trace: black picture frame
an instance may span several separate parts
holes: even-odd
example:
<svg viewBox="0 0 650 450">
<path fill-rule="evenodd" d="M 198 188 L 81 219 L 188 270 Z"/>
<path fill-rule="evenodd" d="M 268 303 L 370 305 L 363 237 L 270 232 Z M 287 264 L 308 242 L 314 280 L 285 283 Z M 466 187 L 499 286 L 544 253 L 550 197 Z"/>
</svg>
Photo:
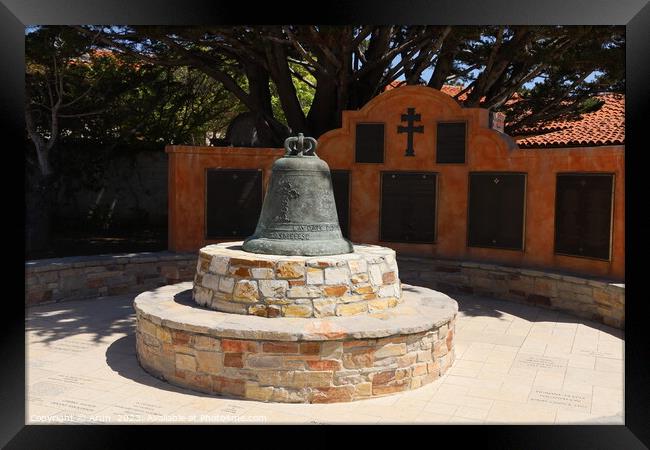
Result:
<svg viewBox="0 0 650 450">
<path fill-rule="evenodd" d="M 473 426 L 470 434 L 482 443 L 495 448 L 524 448 L 619 449 L 646 448 L 650 443 L 648 379 L 650 373 L 645 319 L 647 312 L 642 289 L 643 256 L 648 249 L 648 237 L 641 232 L 643 222 L 647 225 L 644 206 L 647 178 L 641 175 L 643 150 L 648 144 L 641 141 L 650 105 L 650 75 L 648 30 L 650 26 L 650 6 L 646 0 L 615 2 L 608 0 L 548 0 L 544 2 L 447 0 L 432 3 L 428 0 L 413 0 L 408 2 L 332 1 L 315 8 L 300 4 L 258 3 L 254 9 L 249 3 L 199 0 L 174 1 L 154 0 L 127 2 L 88 0 L 3 0 L 0 10 L 0 31 L 3 43 L 0 100 L 1 122 L 7 138 L 16 138 L 17 147 L 5 144 L 6 155 L 21 160 L 15 165 L 5 160 L 5 168 L 19 167 L 25 162 L 22 153 L 14 149 L 24 146 L 24 26 L 32 24 L 89 24 L 110 23 L 165 24 L 308 23 L 331 24 L 361 23 L 440 24 L 464 25 L 483 24 L 563 24 L 626 25 L 626 147 L 632 149 L 626 156 L 626 269 L 625 426 Z M 134 434 L 146 436 L 150 443 L 176 435 L 183 427 L 155 427 L 155 434 L 150 427 L 96 426 L 25 426 L 24 365 L 24 306 L 7 294 L 4 314 L 0 315 L 2 334 L 0 344 L 3 367 L 0 400 L 2 415 L 0 422 L 0 445 L 9 448 L 132 448 L 136 443 Z M 456 427 L 435 427 L 435 444 L 441 444 L 445 438 L 460 445 L 468 434 Z M 198 445 L 210 434 L 222 436 L 225 427 L 193 427 L 191 443 Z M 7 216 L 5 236 L 24 233 L 20 220 Z M 5 211 L 13 211 L 10 201 L 17 201 L 16 210 L 21 211 L 21 198 L 17 195 L 6 199 Z M 5 192 L 13 192 L 16 188 L 10 177 L 5 177 Z M 21 275 L 7 272 L 4 276 L 13 283 Z M 10 258 L 8 270 L 24 270 Z M 395 432 L 392 427 L 381 427 L 376 431 Z M 274 430 L 267 427 L 264 431 L 266 440 Z M 431 437 L 432 429 L 418 429 Z"/>
</svg>

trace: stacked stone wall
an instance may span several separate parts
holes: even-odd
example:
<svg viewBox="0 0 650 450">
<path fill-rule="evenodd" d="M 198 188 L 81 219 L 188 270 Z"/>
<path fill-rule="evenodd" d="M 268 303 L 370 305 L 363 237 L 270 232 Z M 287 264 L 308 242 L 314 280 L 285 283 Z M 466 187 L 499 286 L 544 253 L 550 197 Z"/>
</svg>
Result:
<svg viewBox="0 0 650 450">
<path fill-rule="evenodd" d="M 298 403 L 324 403 L 352 401 L 395 393 L 418 388 L 439 378 L 451 365 L 454 359 L 453 343 L 455 318 L 448 320 L 440 327 L 424 332 L 371 339 L 355 339 L 312 341 L 281 341 L 232 339 L 207 335 L 196 332 L 171 328 L 156 323 L 138 314 L 136 345 L 140 364 L 151 374 L 174 384 L 211 394 L 222 394 L 262 401 Z"/>
<path fill-rule="evenodd" d="M 168 252 L 156 252 L 119 255 L 101 255 L 27 261 L 25 265 L 25 306 L 68 300 L 137 293 L 165 285 L 192 280 L 195 274 L 197 254 L 179 254 Z"/>
<path fill-rule="evenodd" d="M 530 269 L 471 262 L 431 259 L 416 257 L 399 257 L 400 276 L 403 282 L 424 286 L 450 294 L 461 293 L 482 295 L 566 312 L 618 328 L 624 328 L 625 314 L 625 285 L 611 281 Z"/>
</svg>

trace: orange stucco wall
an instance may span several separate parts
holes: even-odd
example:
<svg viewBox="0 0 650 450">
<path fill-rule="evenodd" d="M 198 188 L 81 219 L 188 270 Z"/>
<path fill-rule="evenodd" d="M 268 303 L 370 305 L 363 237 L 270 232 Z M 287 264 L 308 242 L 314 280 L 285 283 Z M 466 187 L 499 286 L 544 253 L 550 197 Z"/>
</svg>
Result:
<svg viewBox="0 0 650 450">
<path fill-rule="evenodd" d="M 479 108 L 461 108 L 450 96 L 429 88 L 418 86 L 408 86 L 385 92 L 357 111 L 344 111 L 342 119 L 342 127 L 320 136 L 317 153 L 333 169 L 350 169 L 350 238 L 355 242 L 379 244 L 393 248 L 399 253 L 562 270 L 624 280 L 624 146 L 520 150 L 511 138 L 488 127 L 489 112 Z M 255 149 L 169 146 L 169 248 L 174 251 L 194 251 L 211 241 L 204 241 L 205 168 L 262 168 L 266 187 L 272 162 L 283 154 L 283 149 Z M 560 172 L 606 172 L 615 174 L 611 259 L 607 261 L 553 254 L 556 174 Z M 523 251 L 467 247 L 467 229 L 468 173 L 473 171 L 509 171 L 526 173 L 525 243 Z M 393 170 L 438 172 L 436 244 L 383 243 L 379 241 L 380 172 Z M 440 121 L 467 121 L 467 147 L 465 164 L 435 164 L 436 123 Z M 354 141 L 356 122 L 385 122 L 385 156 L 382 164 L 355 163 Z M 407 107 L 414 107 L 422 120 L 416 125 L 424 125 L 424 133 L 414 135 L 415 157 L 405 157 L 406 135 L 396 133 Z"/>
</svg>

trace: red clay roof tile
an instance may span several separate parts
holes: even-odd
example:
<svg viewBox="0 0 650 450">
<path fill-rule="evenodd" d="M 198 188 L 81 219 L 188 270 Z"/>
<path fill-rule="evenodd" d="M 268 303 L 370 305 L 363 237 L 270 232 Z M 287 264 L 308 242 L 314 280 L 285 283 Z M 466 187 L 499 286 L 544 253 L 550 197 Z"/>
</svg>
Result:
<svg viewBox="0 0 650 450">
<path fill-rule="evenodd" d="M 525 136 L 515 136 L 515 140 L 520 148 L 541 148 L 587 146 L 622 145 L 625 141 L 625 97 L 621 94 L 606 93 L 596 97 L 605 102 L 598 110 L 583 114 L 578 119 L 568 120 L 555 120 L 533 127 L 523 128 Z M 440 91 L 453 97 L 463 90 L 462 86 L 444 85 Z M 404 81 L 394 81 L 384 89 L 389 90 L 403 85 Z M 466 92 L 459 97 L 460 101 L 466 99 Z M 512 98 L 508 103 L 517 100 Z"/>
</svg>

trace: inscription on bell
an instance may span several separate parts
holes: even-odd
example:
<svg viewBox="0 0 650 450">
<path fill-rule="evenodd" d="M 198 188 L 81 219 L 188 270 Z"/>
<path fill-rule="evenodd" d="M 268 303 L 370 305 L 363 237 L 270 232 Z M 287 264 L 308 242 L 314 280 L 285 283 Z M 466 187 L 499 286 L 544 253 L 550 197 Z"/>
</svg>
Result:
<svg viewBox="0 0 650 450">
<path fill-rule="evenodd" d="M 286 232 L 270 232 L 266 233 L 266 237 L 273 239 L 288 239 L 305 240 L 310 239 L 308 235 L 304 233 Z"/>
<path fill-rule="evenodd" d="M 338 224 L 305 224 L 303 225 L 293 225 L 293 230 L 296 231 L 334 231 L 340 228 Z"/>
<path fill-rule="evenodd" d="M 254 253 L 285 255 L 317 256 L 349 253 L 353 251 L 352 243 L 343 238 L 339 224 L 329 168 L 315 153 L 317 143 L 315 139 L 301 135 L 290 137 L 285 142 L 286 153 L 273 164 L 267 193 L 265 197 L 255 233 L 243 242 L 243 250 Z"/>
</svg>

